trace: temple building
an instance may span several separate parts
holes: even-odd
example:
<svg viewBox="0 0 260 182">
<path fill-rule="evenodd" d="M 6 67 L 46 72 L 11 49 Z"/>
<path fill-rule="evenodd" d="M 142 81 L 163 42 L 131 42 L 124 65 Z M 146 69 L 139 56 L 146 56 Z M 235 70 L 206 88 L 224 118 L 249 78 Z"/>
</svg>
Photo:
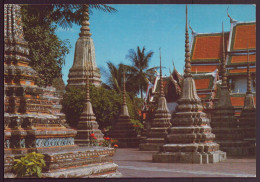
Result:
<svg viewBox="0 0 260 182">
<path fill-rule="evenodd" d="M 167 103 L 167 106 L 171 115 L 175 110 L 175 108 L 177 104 L 177 100 L 180 98 L 181 94 L 181 85 L 183 80 L 183 76 L 174 68 L 173 72 L 171 72 L 169 77 L 165 76 L 162 77 L 163 83 L 163 92 L 164 92 Z M 158 97 L 160 89 L 160 77 L 158 74 L 154 79 L 153 84 L 151 83 L 148 84 L 147 90 L 145 98 L 144 109 L 142 109 L 147 111 L 144 113 L 147 113 L 149 109 L 149 107 L 156 107 L 156 99 L 158 99 Z"/>
<path fill-rule="evenodd" d="M 82 86 L 86 85 L 86 75 L 84 74 L 88 74 L 88 75 L 90 82 L 96 86 L 100 86 L 101 81 L 100 78 L 100 72 L 96 64 L 95 51 L 94 43 L 92 37 L 91 39 L 91 35 L 89 25 L 90 25 L 89 20 L 89 16 L 88 11 L 84 11 L 84 20 L 82 23 L 81 32 L 79 33 L 79 37 L 76 43 L 75 49 L 73 66 L 70 69 L 68 77 L 69 77 L 67 86 Z"/>
<path fill-rule="evenodd" d="M 219 95 L 219 89 L 221 81 L 221 74 L 219 74 L 220 63 L 223 46 L 224 45 L 227 57 L 225 62 L 227 70 L 228 87 L 230 91 L 230 96 L 231 102 L 235 109 L 235 116 L 239 116 L 243 107 L 245 94 L 247 89 L 246 80 L 246 68 L 247 62 L 246 58 L 247 50 L 247 44 L 249 45 L 250 71 L 252 74 L 252 79 L 251 88 L 255 99 L 256 80 L 255 78 L 256 68 L 255 64 L 256 60 L 256 22 L 239 22 L 231 18 L 229 14 L 230 22 L 230 32 L 224 32 L 224 43 L 222 46 L 222 32 L 212 33 L 197 33 L 190 27 L 192 31 L 191 57 L 192 71 L 197 88 L 198 94 L 210 107 L 205 108 L 212 108 L 213 102 L 217 100 Z M 210 73 L 216 73 L 215 80 L 207 84 L 205 78 Z M 212 89 L 212 94 L 201 95 L 199 94 L 207 86 Z M 206 85 L 201 90 L 199 85 L 204 85 Z M 204 99 L 211 97 L 211 100 Z"/>
<path fill-rule="evenodd" d="M 44 93 L 45 89 L 35 85 L 35 80 L 37 76 L 37 72 L 29 66 L 30 61 L 28 58 L 29 53 L 28 42 L 24 40 L 20 9 L 20 5 L 16 4 L 4 4 L 4 89 L 5 93 L 4 98 L 5 106 L 4 111 L 4 178 L 15 178 L 16 176 L 13 172 L 14 159 L 19 158 L 30 152 L 36 152 L 44 154 L 44 158 L 46 165 L 42 170 L 42 177 L 47 178 L 91 177 L 96 176 L 104 177 L 117 176 L 121 175 L 117 170 L 117 166 L 112 159 L 116 149 L 103 147 L 80 147 L 75 144 L 75 138 L 77 131 L 68 127 L 60 117 L 50 112 L 53 108 L 53 101 Z"/>
<path fill-rule="evenodd" d="M 246 83 L 247 47 L 247 43 L 249 47 L 250 72 L 252 77 L 251 87 L 254 100 L 256 100 L 256 58 L 256 22 L 240 22 L 232 19 L 228 13 L 230 20 L 230 31 L 224 32 L 224 44 L 227 57 L 225 62 L 227 71 L 228 87 L 230 91 L 230 96 L 231 102 L 235 109 L 235 115 L 238 119 L 244 105 L 244 100 L 247 88 Z M 198 33 L 190 27 L 192 34 L 191 43 L 190 47 L 191 51 L 191 66 L 192 64 L 191 72 L 196 85 L 197 93 L 201 100 L 206 113 L 210 116 L 211 115 L 214 103 L 218 100 L 221 82 L 220 65 L 223 45 L 222 44 L 222 32 L 206 33 Z M 170 98 L 166 96 L 168 106 L 172 114 L 173 111 L 170 106 L 171 100 L 175 99 L 173 95 L 179 90 L 174 87 L 168 85 L 170 84 L 164 84 L 166 88 L 164 90 L 169 93 L 173 93 Z M 150 87 L 147 93 L 148 96 L 145 104 L 152 102 L 155 97 L 156 93 L 157 82 L 155 82 L 152 88 Z M 170 80 L 169 78 L 165 78 L 165 80 Z"/>
</svg>

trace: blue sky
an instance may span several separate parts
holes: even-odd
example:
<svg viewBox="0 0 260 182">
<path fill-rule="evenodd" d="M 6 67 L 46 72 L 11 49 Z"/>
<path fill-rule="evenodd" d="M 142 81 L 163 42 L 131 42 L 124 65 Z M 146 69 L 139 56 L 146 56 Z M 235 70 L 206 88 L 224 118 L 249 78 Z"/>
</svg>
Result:
<svg viewBox="0 0 260 182">
<path fill-rule="evenodd" d="M 90 17 L 90 29 L 95 46 L 97 66 L 101 69 L 101 78 L 104 83 L 107 77 L 107 69 L 106 62 L 110 61 L 116 65 L 120 63 L 127 64 L 131 62 L 125 58 L 130 48 L 136 50 L 137 46 L 145 47 L 147 51 L 152 50 L 154 53 L 149 66 L 159 66 L 159 49 L 161 46 L 162 60 L 162 66 L 164 66 L 163 75 L 169 75 L 169 68 L 173 70 L 172 60 L 174 60 L 175 68 L 183 74 L 184 58 L 185 24 L 185 5 L 160 5 L 156 4 L 142 5 L 111 5 L 119 11 L 112 14 L 94 10 Z M 199 33 L 218 32 L 222 32 L 222 20 L 224 23 L 224 31 L 230 31 L 230 22 L 227 16 L 227 10 L 228 6 L 231 17 L 239 21 L 255 21 L 256 17 L 256 7 L 252 5 L 188 5 L 188 20 L 194 31 Z M 76 41 L 79 38 L 80 26 L 74 25 L 71 29 L 65 30 L 59 27 L 56 32 L 59 38 L 63 40 L 68 39 L 71 45 L 70 53 L 66 57 L 66 62 L 62 70 L 64 83 L 67 84 L 68 74 L 73 62 Z M 189 29 L 191 39 L 191 32 Z"/>
</svg>

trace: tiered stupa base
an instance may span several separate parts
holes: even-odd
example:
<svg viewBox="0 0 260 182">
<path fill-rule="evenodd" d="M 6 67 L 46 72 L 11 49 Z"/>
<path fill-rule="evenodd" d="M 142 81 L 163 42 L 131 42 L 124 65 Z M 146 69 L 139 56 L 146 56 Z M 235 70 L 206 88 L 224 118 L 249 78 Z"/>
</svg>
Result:
<svg viewBox="0 0 260 182">
<path fill-rule="evenodd" d="M 211 124 L 212 130 L 216 137 L 215 141 L 220 145 L 220 149 L 226 152 L 228 156 L 231 155 L 235 155 L 239 156 L 244 155 L 248 155 L 248 149 L 250 145 L 249 142 L 243 140 L 243 129 L 238 127 L 238 123 L 237 120 L 234 115 L 234 109 L 231 103 L 228 89 L 224 87 L 222 88 L 221 89 L 221 93 L 219 100 L 214 109 L 214 112 L 211 119 L 212 119 Z"/>
<path fill-rule="evenodd" d="M 147 134 L 147 138 L 139 145 L 139 149 L 142 151 L 159 151 L 160 145 L 161 147 L 164 143 L 165 145 L 165 138 L 168 132 L 167 131 L 171 125 L 170 121 L 171 119 L 171 115 L 168 110 L 165 97 L 160 97 L 158 103 L 158 107 L 156 111 L 155 110 L 154 118 L 151 122 L 151 128 L 148 129 Z"/>
<path fill-rule="evenodd" d="M 129 116 L 120 116 L 117 123 L 114 125 L 110 132 L 110 134 L 111 138 L 117 140 L 117 144 L 119 148 L 138 148 L 139 144 L 139 138 L 137 138 L 137 134 L 134 128 L 133 129 L 133 125 L 130 121 L 130 120 Z"/>
<path fill-rule="evenodd" d="M 42 177 L 45 178 L 75 178 L 98 177 L 121 177 L 121 173 L 117 171 L 118 166 L 112 161 L 112 157 L 115 153 L 115 149 L 103 147 L 79 147 L 77 146 L 72 149 L 68 149 L 60 151 L 56 151 L 49 148 L 50 151 L 42 153 L 45 155 L 46 167 L 43 168 Z M 5 178 L 15 178 L 15 176 L 12 172 L 13 160 L 14 158 L 18 158 L 22 155 L 5 155 L 4 159 L 5 161 Z"/>
<path fill-rule="evenodd" d="M 104 135 L 98 127 L 99 127 L 98 122 L 97 124 L 96 118 L 92 110 L 92 106 L 90 102 L 87 102 L 85 106 L 85 108 L 82 114 L 81 115 L 80 120 L 77 126 L 77 134 L 75 138 L 75 143 L 80 146 L 87 146 L 96 145 L 95 141 L 96 142 L 101 142 L 104 140 L 103 137 Z M 96 140 L 92 140 L 94 139 L 91 137 L 91 134 L 94 134 L 96 138 Z"/>
<path fill-rule="evenodd" d="M 240 119 L 239 122 L 239 126 L 242 130 L 244 134 L 244 141 L 248 142 L 249 143 L 248 154 L 251 155 L 255 155 L 256 153 L 256 109 L 254 103 L 254 99 L 252 94 L 246 94 L 245 99 L 245 105 L 241 113 Z"/>
<path fill-rule="evenodd" d="M 200 99 L 197 95 L 196 90 L 195 83 L 192 77 L 186 77 L 183 82 L 183 90 L 182 97 L 178 100 L 177 113 L 173 116 L 172 127 L 168 130 L 168 134 L 165 139 L 166 144 L 160 147 L 159 152 L 153 155 L 153 162 L 162 163 L 180 163 L 203 164 L 214 163 L 219 162 L 226 159 L 226 153 L 219 150 L 219 144 L 214 142 L 215 135 L 211 132 L 211 128 L 209 125 L 210 120 L 206 117 L 206 113 L 202 112 L 203 107 L 202 107 Z"/>
<path fill-rule="evenodd" d="M 192 152 L 192 148 L 196 148 L 200 145 L 198 144 L 166 144 L 161 147 L 160 152 L 157 153 L 153 155 L 153 162 L 158 163 L 182 163 L 201 164 L 216 163 L 222 161 L 226 159 L 226 153 L 219 150 L 214 151 L 210 152 Z M 181 149 L 183 148 L 184 150 Z"/>
</svg>

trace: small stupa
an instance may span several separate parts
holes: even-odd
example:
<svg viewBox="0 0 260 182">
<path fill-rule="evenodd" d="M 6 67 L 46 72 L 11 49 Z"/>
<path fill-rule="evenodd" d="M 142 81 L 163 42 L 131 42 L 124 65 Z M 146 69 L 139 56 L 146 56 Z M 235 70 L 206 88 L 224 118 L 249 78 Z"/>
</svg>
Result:
<svg viewBox="0 0 260 182">
<path fill-rule="evenodd" d="M 211 117 L 211 123 L 212 130 L 216 136 L 216 142 L 220 145 L 220 149 L 224 151 L 229 155 L 248 155 L 248 143 L 243 140 L 243 133 L 242 128 L 238 128 L 238 124 L 237 120 L 234 115 L 235 110 L 231 103 L 230 97 L 230 93 L 227 84 L 227 76 L 226 71 L 225 54 L 224 35 L 224 31 L 222 29 L 223 39 L 223 52 L 221 64 L 221 69 L 222 81 L 220 89 L 220 95 L 217 103 L 215 103 Z M 223 29 L 223 24 L 221 28 Z"/>
<path fill-rule="evenodd" d="M 139 140 L 137 137 L 137 133 L 132 123 L 128 112 L 128 108 L 126 103 L 126 99 L 125 78 L 125 74 L 124 72 L 123 79 L 124 79 L 123 86 L 123 102 L 120 115 L 119 116 L 118 120 L 113 126 L 109 133 L 110 133 L 111 138 L 117 140 L 118 146 L 121 148 L 127 148 L 138 147 L 139 145 Z"/>
<path fill-rule="evenodd" d="M 90 82 L 97 86 L 99 86 L 101 82 L 100 77 L 100 73 L 98 68 L 96 64 L 95 51 L 94 43 L 92 37 L 91 39 L 91 35 L 89 25 L 90 25 L 89 20 L 89 9 L 88 11 L 89 6 L 88 5 L 84 5 L 83 19 L 82 23 L 81 32 L 79 33 L 79 37 L 76 43 L 73 66 L 71 68 L 69 72 L 68 87 L 73 86 L 85 86 L 86 76 L 85 74 L 88 74 Z"/>
<path fill-rule="evenodd" d="M 249 66 L 249 53 L 247 53 L 247 91 L 244 100 L 244 106 L 242 110 L 241 115 L 239 119 L 239 127 L 243 130 L 244 136 L 244 140 L 249 142 L 250 144 L 249 150 L 249 154 L 255 154 L 256 146 L 256 107 L 254 101 L 254 97 L 252 93 L 251 86 L 251 78 Z"/>
<path fill-rule="evenodd" d="M 209 124 L 210 120 L 206 116 L 206 114 L 202 111 L 203 109 L 200 99 L 197 94 L 195 84 L 191 74 L 190 54 L 189 45 L 189 39 L 187 23 L 187 4 L 186 6 L 186 27 L 185 54 L 185 63 L 184 78 L 182 88 L 182 93 L 181 97 L 178 101 L 177 111 L 174 116 L 172 123 L 172 127 L 168 131 L 169 133 L 165 139 L 167 144 L 161 146 L 158 153 L 154 154 L 152 158 L 153 162 L 164 163 L 188 163 L 203 164 L 219 162 L 226 158 L 226 153 L 219 150 L 219 145 L 213 141 L 216 136 L 211 132 L 211 128 Z"/>
<path fill-rule="evenodd" d="M 162 72 L 161 63 L 161 52 L 160 55 L 160 89 L 158 101 L 156 110 L 154 112 L 154 118 L 149 122 L 150 126 L 147 130 L 146 135 L 147 138 L 142 141 L 144 142 L 139 145 L 139 149 L 143 151 L 158 151 L 160 146 L 164 144 L 165 142 L 165 137 L 167 134 L 167 130 L 171 125 L 171 121 L 170 123 L 171 118 L 171 114 L 169 112 L 169 108 L 168 110 L 166 99 L 164 95 L 163 86 Z"/>
<path fill-rule="evenodd" d="M 92 105 L 90 101 L 89 86 L 89 81 L 88 74 L 86 74 L 86 95 L 83 111 L 81 114 L 79 122 L 77 126 L 77 134 L 75 138 L 75 143 L 79 145 L 80 146 L 88 146 L 95 145 L 96 142 L 99 142 L 98 143 L 104 140 L 103 137 L 104 135 L 98 127 L 99 127 L 98 123 L 97 123 L 95 115 L 93 111 Z M 93 140 L 93 137 L 91 137 L 92 133 L 97 138 Z"/>
</svg>

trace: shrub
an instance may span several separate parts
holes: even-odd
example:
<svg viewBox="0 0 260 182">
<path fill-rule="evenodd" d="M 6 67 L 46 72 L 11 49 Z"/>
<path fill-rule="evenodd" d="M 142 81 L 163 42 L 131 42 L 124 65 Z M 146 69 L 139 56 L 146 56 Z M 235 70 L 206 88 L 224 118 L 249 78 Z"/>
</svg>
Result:
<svg viewBox="0 0 260 182">
<path fill-rule="evenodd" d="M 122 96 L 118 94 L 113 90 L 109 90 L 102 87 L 95 87 L 92 85 L 90 85 L 90 95 L 92 106 L 96 117 L 96 121 L 99 123 L 99 128 L 103 130 L 104 128 L 109 129 L 111 125 L 115 122 L 120 112 L 122 103 Z M 64 112 L 66 116 L 66 119 L 70 126 L 75 128 L 77 125 L 81 114 L 83 110 L 85 96 L 86 94 L 85 87 L 79 88 L 73 87 L 69 87 L 66 92 L 63 96 L 62 105 L 62 112 Z M 131 118 L 135 117 L 135 110 L 134 106 L 131 101 L 128 95 L 126 100 Z"/>
<path fill-rule="evenodd" d="M 15 165 L 13 166 L 13 170 L 14 170 L 18 178 L 23 177 L 41 177 L 42 175 L 42 167 L 45 166 L 46 166 L 44 159 L 44 155 L 39 153 L 33 152 L 31 153 L 29 153 L 19 159 L 14 159 Z"/>
<path fill-rule="evenodd" d="M 138 135 L 140 135 L 142 131 L 144 128 L 143 124 L 138 120 L 131 120 L 131 124 L 132 123 L 135 130 Z"/>
</svg>

